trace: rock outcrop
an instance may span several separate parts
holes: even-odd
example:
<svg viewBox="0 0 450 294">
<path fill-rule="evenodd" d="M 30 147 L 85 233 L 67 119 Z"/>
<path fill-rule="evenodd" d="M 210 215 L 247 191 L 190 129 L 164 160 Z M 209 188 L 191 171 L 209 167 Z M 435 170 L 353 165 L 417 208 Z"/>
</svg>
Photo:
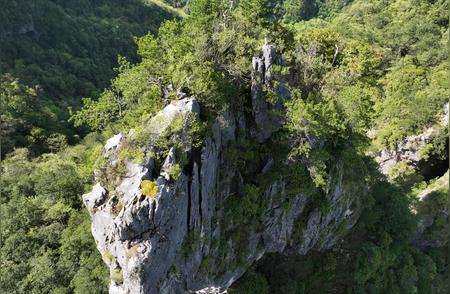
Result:
<svg viewBox="0 0 450 294">
<path fill-rule="evenodd" d="M 240 227 L 236 219 L 247 216 L 233 215 L 229 203 L 240 194 L 240 188 L 246 180 L 242 178 L 240 170 L 232 167 L 223 155 L 226 147 L 237 139 L 235 134 L 245 131 L 242 119 L 228 112 L 217 119 L 212 128 L 212 135 L 206 138 L 201 148 L 188 150 L 190 159 L 177 179 L 171 179 L 167 174 L 168 168 L 178 162 L 172 147 L 160 169 L 147 155 L 142 163 L 127 162 L 125 175 L 114 191 L 108 191 L 98 183 L 91 192 L 82 196 L 93 220 L 92 231 L 98 248 L 111 271 L 110 293 L 184 293 L 188 292 L 209 293 L 219 293 L 224 291 L 245 272 L 250 265 L 268 252 L 305 253 L 312 249 L 320 251 L 331 248 L 338 237 L 338 231 L 346 230 L 354 224 L 356 217 L 350 211 L 351 202 L 346 195 L 340 167 L 335 168 L 333 186 L 326 195 L 332 209 L 326 212 L 316 208 L 305 212 L 306 204 L 311 200 L 308 194 L 299 193 L 293 196 L 287 196 L 285 182 L 282 175 L 277 176 L 258 197 L 264 203 L 253 222 Z M 194 98 L 190 97 L 168 106 L 157 115 L 153 122 L 167 123 L 175 113 L 196 113 L 198 106 Z M 120 135 L 108 141 L 104 154 L 109 158 L 116 157 L 127 138 Z M 159 187 L 156 197 L 143 196 L 139 185 L 144 178 L 155 181 Z M 299 234 L 299 241 L 293 238 L 296 221 L 300 216 L 304 219 L 305 226 Z M 165 128 L 160 125 L 154 126 L 150 122 L 147 127 L 160 132 Z"/>
<path fill-rule="evenodd" d="M 276 66 L 283 66 L 283 61 L 281 56 L 272 45 L 265 43 L 262 49 L 262 57 L 253 57 L 252 64 L 253 69 L 252 74 L 251 93 L 253 114 L 256 127 L 253 134 L 259 142 L 263 142 L 269 138 L 273 133 L 281 127 L 281 121 L 276 116 L 275 112 L 281 110 L 283 100 L 290 98 L 290 94 L 285 82 L 280 74 L 275 74 L 273 67 Z M 273 102 L 272 106 L 266 99 L 263 91 L 270 91 L 277 97 L 278 101 Z"/>
<path fill-rule="evenodd" d="M 355 194 L 345 184 L 341 162 L 336 162 L 330 171 L 331 184 L 323 195 L 328 204 L 328 210 L 311 205 L 313 196 L 299 189 L 293 189 L 286 180 L 283 171 L 274 170 L 275 160 L 272 155 L 261 161 L 259 170 L 264 180 L 260 186 L 250 185 L 257 175 L 248 176 L 245 170 L 227 155 L 241 140 L 257 138 L 259 143 L 268 140 L 280 124 L 268 129 L 264 124 L 273 119 L 268 114 L 260 84 L 274 79 L 270 69 L 277 53 L 271 46 L 264 45 L 264 60 L 254 60 L 257 77 L 252 85 L 253 117 L 245 117 L 244 113 L 226 112 L 216 118 L 200 146 L 191 142 L 170 146 L 158 153 L 157 138 L 171 130 L 179 115 L 199 119 L 200 109 L 195 97 L 185 97 L 167 106 L 144 126 L 148 136 L 140 150 L 145 154 L 138 160 L 122 162 L 125 171 L 119 182 L 108 189 L 97 183 L 91 192 L 82 197 L 92 219 L 92 232 L 98 248 L 110 270 L 111 276 L 110 293 L 222 293 L 254 263 L 266 253 L 275 252 L 286 254 L 305 254 L 311 250 L 322 251 L 330 249 L 355 223 L 359 214 L 350 195 Z M 135 131 L 127 135 L 119 134 L 108 140 L 104 153 L 109 165 L 119 165 L 120 151 L 131 143 Z M 157 195 L 143 194 L 141 184 L 144 179 L 157 185 Z M 188 138 L 191 131 L 189 124 L 183 123 L 180 138 Z M 181 171 L 174 176 L 174 167 L 179 167 Z M 165 154 L 160 159 L 157 154 Z"/>
<path fill-rule="evenodd" d="M 404 162 L 408 165 L 418 169 L 423 168 L 419 165 L 423 165 L 421 153 L 421 149 L 431 142 L 433 134 L 438 131 L 438 127 L 446 127 L 448 123 L 448 113 L 449 105 L 447 102 L 444 107 L 444 112 L 440 115 L 439 122 L 437 125 L 429 127 L 421 133 L 417 135 L 412 135 L 408 136 L 398 144 L 395 150 L 387 149 L 387 148 L 380 151 L 376 154 L 375 159 L 379 164 L 381 172 L 389 177 L 392 177 L 390 172 L 399 162 Z M 426 169 L 423 173 L 427 173 Z"/>
</svg>

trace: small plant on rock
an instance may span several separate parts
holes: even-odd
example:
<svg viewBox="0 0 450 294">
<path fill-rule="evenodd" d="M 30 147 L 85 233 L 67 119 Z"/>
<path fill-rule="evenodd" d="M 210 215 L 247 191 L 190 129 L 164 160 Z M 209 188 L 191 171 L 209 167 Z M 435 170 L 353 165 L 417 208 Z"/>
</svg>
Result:
<svg viewBox="0 0 450 294">
<path fill-rule="evenodd" d="M 116 269 L 111 270 L 110 275 L 111 280 L 116 284 L 118 285 L 123 284 L 123 273 L 121 269 L 120 268 L 116 268 Z"/>
<path fill-rule="evenodd" d="M 168 172 L 170 176 L 173 180 L 177 180 L 178 178 L 181 174 L 182 170 L 179 164 L 175 164 L 169 168 Z"/>
<path fill-rule="evenodd" d="M 109 250 L 105 250 L 102 255 L 103 255 L 103 260 L 104 258 L 105 263 L 109 265 L 115 263 L 116 261 L 115 257 L 112 254 Z"/>
<path fill-rule="evenodd" d="M 141 191 L 143 195 L 148 196 L 154 199 L 155 199 L 157 195 L 158 189 L 157 183 L 154 181 L 147 180 L 143 180 L 141 183 Z"/>
</svg>

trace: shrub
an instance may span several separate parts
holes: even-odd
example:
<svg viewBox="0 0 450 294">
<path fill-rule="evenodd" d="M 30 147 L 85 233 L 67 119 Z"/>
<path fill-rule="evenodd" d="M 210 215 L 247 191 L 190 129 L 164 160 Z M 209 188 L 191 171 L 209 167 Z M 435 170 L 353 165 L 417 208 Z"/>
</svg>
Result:
<svg viewBox="0 0 450 294">
<path fill-rule="evenodd" d="M 126 160 L 131 160 L 135 163 L 142 163 L 144 159 L 144 152 L 141 148 L 137 147 L 126 146 L 120 150 L 120 154 L 119 155 L 121 159 Z"/>
<path fill-rule="evenodd" d="M 143 195 L 151 197 L 155 199 L 157 195 L 158 189 L 158 187 L 155 181 L 145 180 L 144 179 L 141 183 L 141 191 Z"/>
<path fill-rule="evenodd" d="M 232 198 L 230 204 L 229 208 L 233 218 L 233 221 L 238 225 L 247 225 L 251 224 L 259 218 L 261 214 L 261 209 L 263 206 L 262 200 L 261 193 L 260 189 L 254 185 L 248 184 L 243 187 L 242 194 L 237 197 Z"/>
<path fill-rule="evenodd" d="M 105 262 L 105 263 L 109 265 L 115 263 L 116 259 L 115 258 L 111 253 L 109 250 L 105 250 L 103 253 L 103 259 Z"/>
<path fill-rule="evenodd" d="M 117 268 L 112 270 L 111 269 L 110 276 L 111 280 L 116 284 L 118 284 L 118 285 L 123 283 L 123 273 L 121 269 Z"/>
<path fill-rule="evenodd" d="M 177 180 L 178 178 L 181 174 L 182 170 L 179 164 L 175 164 L 169 168 L 168 173 L 172 179 Z"/>
<path fill-rule="evenodd" d="M 270 290 L 268 282 L 263 274 L 256 272 L 250 269 L 244 276 L 235 283 L 229 292 L 233 294 L 245 293 L 248 294 L 257 293 L 259 294 L 270 293 Z"/>
</svg>

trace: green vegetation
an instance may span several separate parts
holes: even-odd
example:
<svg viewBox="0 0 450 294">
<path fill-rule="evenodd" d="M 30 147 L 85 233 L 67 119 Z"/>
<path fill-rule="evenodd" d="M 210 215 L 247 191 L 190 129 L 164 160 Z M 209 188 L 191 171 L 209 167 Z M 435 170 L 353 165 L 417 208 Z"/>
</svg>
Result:
<svg viewBox="0 0 450 294">
<path fill-rule="evenodd" d="M 120 268 L 116 268 L 111 270 L 110 275 L 111 279 L 114 283 L 119 285 L 123 283 L 123 273 L 121 269 Z"/>
<path fill-rule="evenodd" d="M 247 294 L 267 294 L 271 293 L 266 279 L 262 274 L 255 272 L 251 269 L 245 273 L 244 277 L 237 282 L 229 292 L 232 294 L 240 294 L 238 293 Z"/>
<path fill-rule="evenodd" d="M 153 0 L 147 0 L 144 2 L 157 5 L 166 10 L 174 15 L 181 17 L 185 17 L 187 16 L 183 9 L 179 9 L 186 3 L 187 0 L 177 0 L 171 1 Z M 166 3 L 165 2 L 168 2 L 168 4 Z"/>
<path fill-rule="evenodd" d="M 45 140 L 53 134 L 60 136 L 71 143 L 77 142 L 76 133 L 86 134 L 86 130 L 73 128 L 67 121 L 69 106 L 77 110 L 80 106 L 82 97 L 96 97 L 115 74 L 114 69 L 117 65 L 118 56 L 124 56 L 134 61 L 138 60 L 135 46 L 132 41 L 132 37 L 156 31 L 163 20 L 173 18 L 173 14 L 152 3 L 146 4 L 139 0 L 123 2 L 115 0 L 111 1 L 76 0 L 62 1 L 39 0 L 31 3 L 23 0 L 5 1 L 0 13 L 1 27 L 0 41 L 2 45 L 0 52 L 2 117 L 2 137 L 7 136 L 10 142 L 2 144 L 2 156 L 11 151 L 13 147 L 28 147 L 37 153 L 52 151 L 51 144 Z M 7 131 L 3 132 L 3 124 L 7 124 Z M 24 112 L 23 105 L 29 106 Z"/>
<path fill-rule="evenodd" d="M 175 164 L 169 168 L 168 173 L 173 180 L 177 180 L 178 178 L 181 174 L 182 170 L 179 164 Z"/>
<path fill-rule="evenodd" d="M 93 169 L 93 164 L 90 160 L 93 148 L 97 142 L 95 136 L 87 136 L 83 145 L 67 148 L 62 152 L 55 154 L 47 154 L 33 159 L 27 149 L 17 149 L 1 162 L 1 213 L 2 217 L 1 228 L 1 291 L 7 293 L 49 293 L 53 291 L 64 293 L 103 293 L 107 283 L 107 270 L 101 259 L 90 232 L 90 218 L 86 210 L 82 208 L 81 194 L 90 188 Z"/>
<path fill-rule="evenodd" d="M 253 185 L 247 185 L 243 187 L 242 194 L 235 197 L 233 197 L 229 200 L 231 201 L 229 210 L 231 214 L 229 219 L 226 220 L 230 222 L 234 221 L 236 226 L 249 225 L 253 223 L 258 220 L 260 216 L 263 211 L 263 207 L 262 203 L 263 199 L 262 194 L 259 188 Z"/>
<path fill-rule="evenodd" d="M 104 260 L 107 265 L 110 265 L 115 263 L 116 261 L 115 257 L 112 255 L 110 251 L 106 250 L 102 255 L 103 255 Z"/>
<path fill-rule="evenodd" d="M 251 0 L 231 1 L 226 0 L 108 1 L 59 1 L 41 0 L 30 3 L 18 0 L 6 2 L 1 12 L 1 66 L 0 87 L 2 152 L 1 173 L 1 293 L 104 293 L 108 283 L 108 274 L 90 234 L 90 220 L 79 197 L 91 187 L 94 168 L 103 186 L 112 191 L 123 176 L 127 160 L 142 162 L 150 154 L 160 166 L 171 147 L 175 148 L 176 163 L 168 172 L 175 181 L 193 157 L 186 150 L 199 151 L 216 115 L 229 111 L 239 111 L 251 128 L 251 57 L 259 55 L 265 40 L 276 47 L 283 57 L 283 66 L 273 66 L 273 73 L 284 80 L 292 95 L 275 114 L 282 120 L 283 127 L 264 144 L 258 144 L 244 132 L 223 153 L 225 166 L 240 171 L 243 181 L 236 177 L 231 195 L 226 202 L 222 239 L 213 241 L 223 260 L 205 260 L 201 270 L 207 273 L 214 265 L 222 269 L 244 266 L 249 234 L 257 230 L 266 204 L 264 190 L 282 174 L 286 184 L 286 198 L 281 208 L 290 210 L 290 200 L 299 193 L 311 196 L 307 212 L 319 207 L 324 213 L 331 208 L 324 194 L 333 186 L 332 176 L 336 165 L 342 166 L 343 177 L 350 188 L 346 193 L 362 211 L 360 221 L 336 251 L 293 258 L 268 257 L 242 278 L 230 293 L 312 293 L 335 292 L 362 293 L 445 293 L 448 288 L 448 253 L 438 248 L 419 249 L 412 244 L 419 217 L 438 212 L 446 203 L 448 176 L 425 182 L 415 167 L 400 163 L 392 169 L 393 183 L 386 182 L 367 152 L 384 148 L 394 149 L 406 136 L 419 133 L 438 122 L 443 105 L 448 99 L 448 0 L 347 1 L 343 0 Z M 196 96 L 201 106 L 200 119 L 180 114 L 170 123 L 154 116 L 163 107 L 179 99 L 179 92 Z M 440 128 L 421 151 L 422 160 L 448 158 L 448 130 Z M 105 139 L 119 132 L 127 133 L 130 128 L 135 129 L 119 151 L 119 160 L 113 165 L 108 164 L 102 154 Z M 445 236 L 448 219 L 437 218 L 425 237 Z M 183 254 L 187 256 L 198 249 L 198 234 L 191 231 L 183 244 Z M 282 100 L 276 94 L 277 81 L 264 87 L 262 93 L 272 107 Z M 144 180 L 141 186 L 143 195 L 156 198 L 158 187 L 154 181 Z M 113 269 L 109 279 L 118 284 L 123 282 L 122 270 Z M 295 236 L 301 238 L 305 219 L 300 219 L 295 226 Z M 113 195 L 116 213 L 123 205 L 119 195 Z M 273 158 L 273 167 L 262 176 L 261 169 Z M 102 256 L 108 264 L 114 262 L 111 253 L 105 251 Z M 422 203 L 416 200 L 424 190 L 430 195 Z M 144 150 L 152 142 L 155 150 Z M 166 128 L 161 134 L 154 130 Z"/>
<path fill-rule="evenodd" d="M 198 250 L 199 248 L 199 242 L 201 239 L 200 233 L 197 231 L 190 231 L 188 233 L 183 241 L 182 246 L 182 254 L 186 257 L 187 257 Z"/>
<path fill-rule="evenodd" d="M 148 180 L 143 180 L 141 183 L 141 191 L 143 195 L 148 196 L 152 198 L 156 198 L 157 197 L 158 187 L 156 183 L 156 182 Z"/>
<path fill-rule="evenodd" d="M 364 293 L 412 293 L 422 289 L 432 289 L 438 293 L 445 293 L 445 286 L 433 287 L 434 281 L 438 281 L 436 277 L 435 261 L 427 255 L 412 247 L 409 243 L 414 234 L 415 221 L 413 216 L 406 205 L 408 201 L 401 191 L 384 182 L 374 184 L 371 192 L 373 204 L 369 205 L 362 213 L 361 219 L 353 230 L 334 251 L 320 254 L 313 252 L 305 256 L 285 257 L 274 255 L 266 257 L 257 267 L 258 276 L 262 274 L 262 284 L 268 283 L 270 293 L 333 293 L 337 292 Z"/>
</svg>

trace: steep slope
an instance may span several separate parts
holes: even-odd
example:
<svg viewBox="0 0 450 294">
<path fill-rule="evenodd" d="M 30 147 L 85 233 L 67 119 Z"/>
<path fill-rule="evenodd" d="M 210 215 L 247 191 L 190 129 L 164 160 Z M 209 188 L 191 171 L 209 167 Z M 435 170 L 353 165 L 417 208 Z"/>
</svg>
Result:
<svg viewBox="0 0 450 294">
<path fill-rule="evenodd" d="M 193 143 L 191 128 L 200 118 L 200 106 L 194 97 L 188 97 L 171 103 L 144 125 L 145 139 L 139 147 L 144 155 L 135 162 L 124 159 L 122 152 L 142 135 L 131 131 L 127 136 L 120 134 L 110 139 L 105 146 L 106 166 L 103 175 L 97 174 L 99 182 L 90 193 L 83 196 L 84 202 L 90 212 L 93 222 L 92 230 L 99 250 L 110 268 L 111 280 L 110 293 L 184 293 L 188 291 L 200 291 L 199 293 L 222 293 L 235 281 L 257 260 L 267 253 L 305 254 L 311 250 L 321 251 L 329 249 L 353 226 L 358 216 L 358 198 L 351 197 L 356 187 L 345 182 L 345 172 L 340 161 L 334 163 L 330 173 L 330 184 L 323 196 L 328 208 L 315 206 L 314 188 L 302 187 L 298 181 L 291 182 L 291 178 L 304 177 L 305 170 L 300 169 L 293 175 L 285 154 L 260 154 L 265 164 L 257 168 L 257 174 L 249 175 L 237 165 L 237 159 L 229 156 L 233 145 L 239 148 L 238 142 L 255 139 L 265 144 L 279 127 L 279 123 L 271 124 L 272 129 L 262 128 L 267 122 L 274 120 L 259 94 L 257 84 L 272 79 L 270 71 L 262 70 L 263 80 L 255 73 L 252 99 L 254 117 L 247 117 L 241 112 L 226 112 L 215 119 L 201 145 Z M 146 196 L 143 187 L 145 180 L 157 185 L 157 193 Z M 263 54 L 264 64 L 272 64 L 277 57 L 273 48 L 273 54 Z M 117 178 L 106 170 L 118 169 L 125 164 L 126 170 Z M 159 137 L 174 143 L 161 150 L 158 143 Z M 271 45 L 265 45 L 262 52 L 270 52 Z M 261 72 L 261 67 L 255 64 L 255 72 Z M 264 180 L 255 185 L 255 177 Z"/>
<path fill-rule="evenodd" d="M 12 151 L 13 147 L 27 147 L 38 153 L 51 151 L 52 147 L 44 139 L 58 135 L 60 140 L 75 143 L 77 138 L 73 133 L 84 134 L 82 129 L 75 130 L 71 123 L 67 122 L 69 115 L 68 106 L 76 109 L 80 106 L 82 97 L 96 97 L 116 74 L 118 55 L 137 62 L 136 47 L 132 37 L 157 31 L 162 21 L 175 18 L 176 14 L 151 2 L 147 3 L 138 0 L 128 1 L 59 1 L 45 0 L 31 1 L 16 0 L 3 2 L 0 14 L 0 70 L 2 89 L 2 136 L 6 137 L 2 150 L 2 156 Z M 29 100 L 21 102 L 20 97 L 30 93 L 34 96 L 30 109 L 20 109 L 21 103 L 30 104 Z M 18 85 L 22 88 L 29 87 L 26 91 L 17 91 Z M 38 112 L 42 119 L 33 117 Z M 34 103 L 40 104 L 40 108 L 34 107 Z M 20 112 L 26 112 L 20 116 Z"/>
<path fill-rule="evenodd" d="M 157 37 L 147 36 L 138 41 L 143 62 L 124 70 L 112 87 L 130 104 L 110 104 L 112 109 L 124 115 L 109 119 L 102 103 L 89 104 L 78 114 L 81 122 L 97 127 L 96 115 L 105 115 L 107 124 L 121 128 L 123 135 L 128 133 L 127 125 L 136 130 L 123 138 L 123 145 L 115 152 L 106 151 L 107 162 L 97 174 L 100 185 L 85 197 L 94 221 L 94 231 L 100 251 L 110 257 L 111 292 L 132 290 L 146 292 L 223 291 L 246 271 L 254 280 L 248 280 L 246 275 L 231 291 L 246 293 L 272 293 L 320 292 L 322 283 L 328 292 L 411 292 L 433 288 L 433 281 L 438 281 L 437 268 L 445 273 L 445 264 L 412 244 L 420 218 L 411 210 L 411 188 L 416 185 L 414 163 L 408 165 L 408 170 L 399 169 L 400 181 L 389 182 L 367 150 L 397 150 L 408 135 L 419 133 L 437 121 L 435 115 L 446 101 L 448 87 L 439 81 L 447 66 L 443 61 L 446 53 L 436 48 L 436 59 L 424 51 L 426 44 L 409 37 L 393 38 L 393 31 L 398 31 L 397 18 L 407 12 L 411 15 L 426 12 L 430 40 L 445 42 L 447 25 L 438 12 L 447 3 L 420 1 L 420 6 L 379 1 L 368 4 L 358 0 L 330 22 L 315 20 L 294 25 L 284 25 L 273 19 L 268 1 L 242 1 L 236 6 L 219 1 L 194 2 L 192 15 L 182 22 L 165 23 Z M 193 125 L 177 119 L 162 133 L 152 131 L 160 119 L 150 119 L 145 107 L 183 104 L 184 99 L 196 99 L 201 110 Z M 126 258 L 126 252 L 137 245 L 139 263 Z M 420 29 L 420 24 L 407 18 L 407 30 Z M 132 171 L 136 171 L 132 190 L 126 191 Z M 369 12 L 373 16 L 368 20 L 359 16 Z M 256 281 L 266 289 L 250 287 Z M 147 83 L 132 84 L 144 77 Z M 375 138 L 368 136 L 370 130 L 375 130 Z M 301 268 L 306 264 L 304 272 L 290 269 Z M 436 155 L 443 156 L 439 146 Z M 109 221 L 98 221 L 105 215 Z M 309 273 L 317 273 L 309 281 Z M 265 38 L 262 53 L 259 48 Z M 135 97 L 147 97 L 142 102 Z"/>
</svg>

